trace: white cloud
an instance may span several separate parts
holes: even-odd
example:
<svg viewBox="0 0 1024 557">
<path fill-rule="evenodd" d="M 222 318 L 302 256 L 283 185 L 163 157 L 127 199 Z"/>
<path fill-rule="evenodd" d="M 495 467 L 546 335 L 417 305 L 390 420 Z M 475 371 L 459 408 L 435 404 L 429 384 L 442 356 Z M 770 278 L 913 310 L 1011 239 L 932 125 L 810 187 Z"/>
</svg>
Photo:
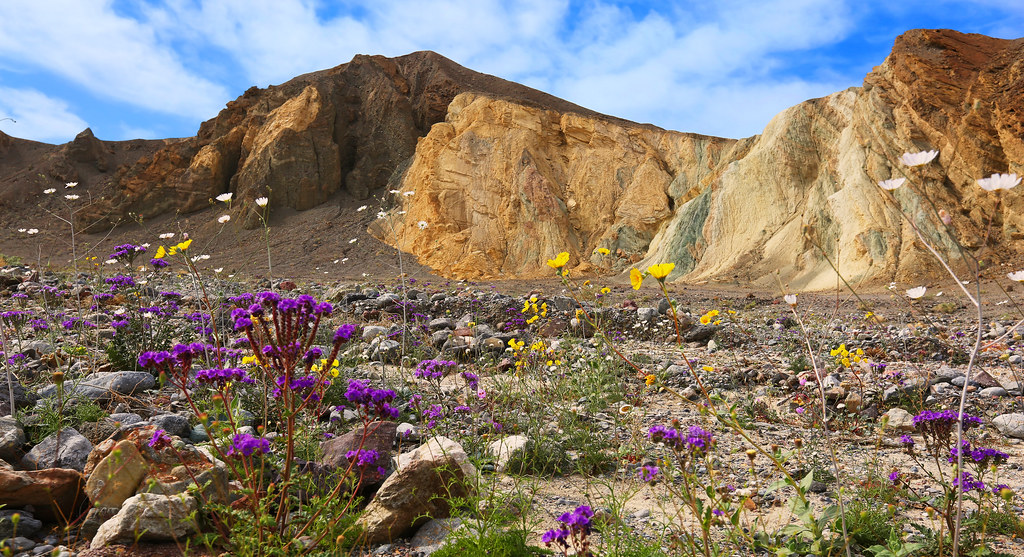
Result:
<svg viewBox="0 0 1024 557">
<path fill-rule="evenodd" d="M 191 72 L 180 63 L 175 52 L 169 46 L 158 43 L 152 30 L 133 19 L 115 14 L 111 2 L 100 0 L 6 0 L 0 3 L 0 57 L 8 67 L 36 71 L 42 69 L 77 83 L 97 95 L 156 111 L 205 118 L 214 115 L 229 97 L 224 87 Z"/>
<path fill-rule="evenodd" d="M 0 118 L 13 118 L 17 123 L 8 120 L 0 123 L 0 129 L 11 136 L 51 143 L 64 143 L 69 141 L 88 126 L 83 120 L 71 112 L 67 104 L 63 100 L 51 98 L 37 90 L 0 87 Z"/>
</svg>

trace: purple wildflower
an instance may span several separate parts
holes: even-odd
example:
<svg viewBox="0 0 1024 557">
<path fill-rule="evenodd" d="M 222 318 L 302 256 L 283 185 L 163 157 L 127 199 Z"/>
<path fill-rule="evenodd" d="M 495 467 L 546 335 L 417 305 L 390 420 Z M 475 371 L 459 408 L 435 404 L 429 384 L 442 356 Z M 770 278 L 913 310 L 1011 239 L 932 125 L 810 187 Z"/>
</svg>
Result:
<svg viewBox="0 0 1024 557">
<path fill-rule="evenodd" d="M 256 453 L 264 454 L 270 451 L 270 444 L 268 439 L 251 435 L 247 433 L 241 433 L 233 436 L 231 445 L 225 453 L 228 457 L 234 455 L 241 453 L 244 457 L 249 457 Z"/>
<path fill-rule="evenodd" d="M 255 382 L 245 371 L 239 368 L 225 368 L 221 369 L 204 369 L 198 370 L 195 374 L 196 381 L 203 384 L 215 384 L 222 387 L 231 382 L 238 382 L 251 384 Z"/>
<path fill-rule="evenodd" d="M 642 467 L 639 474 L 641 481 L 646 482 L 654 482 L 660 471 L 658 467 L 651 465 Z"/>
<path fill-rule="evenodd" d="M 356 329 L 356 325 L 350 324 L 344 324 L 339 326 L 335 332 L 333 339 L 334 343 L 337 344 L 350 340 Z"/>
<path fill-rule="evenodd" d="M 165 446 L 169 446 L 171 442 L 170 436 L 162 429 L 157 429 L 153 434 L 147 445 L 152 448 L 158 450 Z"/>
<path fill-rule="evenodd" d="M 363 449 L 359 450 L 354 450 L 348 451 L 345 455 L 347 459 L 356 461 L 356 466 L 362 468 L 375 464 L 379 457 L 378 451 Z"/>
<path fill-rule="evenodd" d="M 958 477 L 953 480 L 953 487 L 960 487 L 964 493 L 974 490 L 982 491 L 985 490 L 985 486 L 982 481 L 974 479 L 973 475 L 965 471 Z"/>
</svg>

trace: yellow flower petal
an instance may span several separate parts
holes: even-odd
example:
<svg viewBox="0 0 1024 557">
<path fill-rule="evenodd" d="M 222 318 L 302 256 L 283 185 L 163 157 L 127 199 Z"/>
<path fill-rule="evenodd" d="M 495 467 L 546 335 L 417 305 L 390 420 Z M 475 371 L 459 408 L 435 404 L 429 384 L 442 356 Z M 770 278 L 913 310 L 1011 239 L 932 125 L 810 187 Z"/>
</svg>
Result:
<svg viewBox="0 0 1024 557">
<path fill-rule="evenodd" d="M 602 255 L 608 255 L 610 252 L 610 250 L 606 248 L 598 248 L 597 251 L 599 253 Z"/>
<path fill-rule="evenodd" d="M 166 251 L 164 247 L 165 246 L 159 246 L 154 257 L 154 259 L 161 259 L 166 256 Z"/>
<path fill-rule="evenodd" d="M 642 284 L 643 276 L 641 272 L 637 268 L 632 268 L 630 272 L 630 281 L 634 290 L 639 290 Z"/>
<path fill-rule="evenodd" d="M 674 263 L 663 263 L 661 264 L 652 265 L 648 267 L 648 273 L 656 279 L 660 281 L 669 275 L 674 269 Z"/>
<path fill-rule="evenodd" d="M 550 259 L 546 262 L 549 266 L 555 269 L 559 269 L 563 267 L 568 263 L 570 256 L 568 252 L 562 252 L 554 259 Z"/>
</svg>

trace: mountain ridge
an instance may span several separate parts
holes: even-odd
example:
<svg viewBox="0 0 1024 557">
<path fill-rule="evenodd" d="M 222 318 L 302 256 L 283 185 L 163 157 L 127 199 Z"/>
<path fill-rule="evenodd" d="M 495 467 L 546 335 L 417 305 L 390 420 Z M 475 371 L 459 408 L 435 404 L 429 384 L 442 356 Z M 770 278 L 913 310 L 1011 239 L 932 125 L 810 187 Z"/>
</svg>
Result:
<svg viewBox="0 0 1024 557">
<path fill-rule="evenodd" d="M 901 170 L 894 163 L 904 150 L 940 149 L 938 164 L 910 171 L 929 189 L 926 197 L 913 184 L 894 193 L 948 258 L 960 258 L 936 217 L 921 210 L 928 197 L 958 216 L 950 229 L 960 242 L 987 255 L 1015 256 L 1021 252 L 1024 201 L 1013 191 L 998 201 L 972 184 L 992 172 L 1023 172 L 1024 40 L 1005 40 L 944 30 L 913 30 L 898 37 L 888 58 L 865 77 L 864 85 L 798 104 L 777 115 L 758 136 L 730 139 L 668 130 L 600 114 L 528 87 L 467 69 L 436 53 L 423 51 L 395 58 L 359 54 L 346 64 L 298 76 L 280 85 L 250 89 L 200 126 L 196 136 L 175 140 L 104 142 L 85 132 L 73 142 L 51 148 L 0 134 L 0 206 L 29 211 L 19 192 L 79 179 L 89 202 L 74 212 L 79 228 L 95 232 L 163 215 L 198 215 L 222 192 L 235 195 L 229 213 L 247 230 L 261 225 L 253 199 L 268 195 L 274 218 L 295 218 L 318 206 L 337 205 L 333 221 L 358 224 L 381 240 L 407 251 L 440 274 L 461 278 L 527 278 L 547 275 L 546 259 L 568 250 L 579 272 L 619 273 L 631 266 L 666 261 L 678 263 L 672 279 L 765 281 L 775 271 L 798 286 L 820 289 L 836 279 L 826 254 L 854 279 L 867 281 L 914 280 L 937 271 L 895 207 L 884 203 L 875 183 Z M 395 231 L 344 207 L 383 197 Z M 989 216 L 995 234 L 984 236 Z M 388 190 L 416 193 L 393 197 Z"/>
</svg>

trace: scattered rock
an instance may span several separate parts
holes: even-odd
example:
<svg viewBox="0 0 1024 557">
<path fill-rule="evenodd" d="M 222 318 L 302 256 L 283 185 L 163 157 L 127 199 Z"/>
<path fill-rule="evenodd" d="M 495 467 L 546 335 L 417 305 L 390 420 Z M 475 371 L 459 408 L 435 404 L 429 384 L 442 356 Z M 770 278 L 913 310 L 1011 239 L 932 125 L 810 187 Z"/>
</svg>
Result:
<svg viewBox="0 0 1024 557">
<path fill-rule="evenodd" d="M 17 508 L 31 506 L 35 509 L 34 516 L 45 521 L 58 521 L 71 519 L 76 516 L 79 508 L 86 503 L 87 499 L 83 490 L 85 482 L 81 473 L 75 470 L 63 468 L 53 468 L 35 471 L 16 471 L 0 468 L 0 500 L 9 507 Z"/>
<path fill-rule="evenodd" d="M 36 470 L 48 468 L 67 468 L 79 471 L 83 471 L 93 446 L 91 442 L 74 428 L 66 428 L 47 437 L 27 453 L 21 461 L 22 467 L 29 470 Z"/>
<path fill-rule="evenodd" d="M 1024 413 L 1010 413 L 997 416 L 991 421 L 999 432 L 1003 435 L 1020 439 L 1024 439 Z"/>
<path fill-rule="evenodd" d="M 15 463 L 19 461 L 22 455 L 22 447 L 27 441 L 25 433 L 20 423 L 15 419 L 9 416 L 0 417 L 0 458 L 11 463 Z"/>
<path fill-rule="evenodd" d="M 469 496 L 477 482 L 477 473 L 460 444 L 444 437 L 435 437 L 413 451 L 400 455 L 398 470 L 385 481 L 375 497 L 366 508 L 357 523 L 363 530 L 363 541 L 370 544 L 383 543 L 408 534 L 417 526 L 425 522 L 427 517 L 444 518 L 449 517 L 448 499 Z"/>
<path fill-rule="evenodd" d="M 118 541 L 130 542 L 145 541 L 182 541 L 198 531 L 193 514 L 198 507 L 195 497 L 184 495 L 164 495 L 148 493 L 141 493 L 128 499 L 115 516 L 103 523 L 99 528 L 90 545 L 91 549 L 101 548 Z"/>
</svg>

